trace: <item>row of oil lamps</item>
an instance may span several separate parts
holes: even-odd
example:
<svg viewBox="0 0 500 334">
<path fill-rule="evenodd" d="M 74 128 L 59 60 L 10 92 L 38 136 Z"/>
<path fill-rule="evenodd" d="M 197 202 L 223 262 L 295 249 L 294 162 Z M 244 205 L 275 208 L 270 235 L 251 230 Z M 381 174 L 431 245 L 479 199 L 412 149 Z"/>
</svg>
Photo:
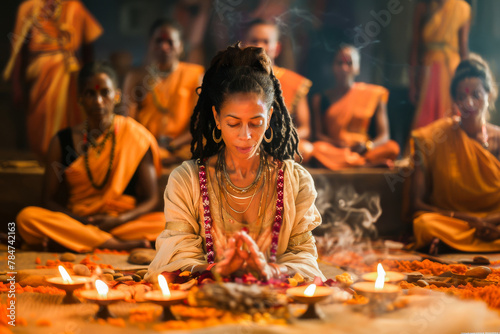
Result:
<svg viewBox="0 0 500 334">
<path fill-rule="evenodd" d="M 368 273 L 362 276 L 364 281 L 355 283 L 351 286 L 356 292 L 365 296 L 373 302 L 388 301 L 394 300 L 401 292 L 400 286 L 388 282 L 397 282 L 405 279 L 406 275 L 396 272 L 385 272 L 380 262 L 376 272 Z M 162 321 L 174 320 L 175 318 L 171 311 L 170 306 L 180 303 L 188 297 L 188 291 L 170 290 L 164 276 L 158 274 L 158 281 L 160 289 L 147 292 L 144 297 L 147 301 L 163 306 Z M 313 319 L 319 317 L 314 305 L 330 296 L 333 291 L 330 287 L 311 285 L 291 288 L 287 290 L 287 294 L 296 301 L 308 305 L 306 312 L 300 317 L 303 319 Z M 108 305 L 125 299 L 125 293 L 117 290 L 109 290 L 108 285 L 100 280 L 95 280 L 95 290 L 84 290 L 79 294 L 85 299 L 100 306 L 95 316 L 104 319 L 114 316 L 109 312 Z M 63 305 L 80 302 L 72 293 L 76 290 L 82 288 L 85 284 L 90 282 L 91 278 L 79 276 L 70 276 L 63 266 L 59 266 L 61 277 L 54 277 L 47 279 L 50 284 L 65 291 L 66 295 L 63 300 Z"/>
</svg>

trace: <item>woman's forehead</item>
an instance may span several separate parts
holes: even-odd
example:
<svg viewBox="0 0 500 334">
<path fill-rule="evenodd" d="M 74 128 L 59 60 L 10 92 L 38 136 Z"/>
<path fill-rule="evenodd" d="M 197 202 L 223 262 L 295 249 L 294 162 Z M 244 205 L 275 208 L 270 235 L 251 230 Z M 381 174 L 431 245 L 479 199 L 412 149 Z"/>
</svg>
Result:
<svg viewBox="0 0 500 334">
<path fill-rule="evenodd" d="M 458 84 L 458 89 L 461 90 L 468 92 L 472 89 L 485 89 L 485 88 L 481 79 L 477 77 L 469 77 L 462 79 Z"/>
<path fill-rule="evenodd" d="M 239 118 L 244 115 L 246 117 L 255 118 L 262 117 L 266 115 L 268 110 L 266 103 L 261 95 L 256 93 L 232 93 L 234 94 L 229 94 L 225 97 L 224 102 L 222 106 L 221 111 L 226 117 L 230 117 Z"/>
</svg>

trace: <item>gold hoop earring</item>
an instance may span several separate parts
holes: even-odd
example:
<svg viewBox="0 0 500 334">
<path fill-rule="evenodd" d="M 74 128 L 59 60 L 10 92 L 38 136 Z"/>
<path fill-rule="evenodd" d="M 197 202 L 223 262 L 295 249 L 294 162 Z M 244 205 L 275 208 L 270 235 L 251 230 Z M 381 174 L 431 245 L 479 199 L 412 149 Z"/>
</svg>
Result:
<svg viewBox="0 0 500 334">
<path fill-rule="evenodd" d="M 221 135 L 219 138 L 216 138 L 215 131 L 216 128 L 214 128 L 212 134 L 213 141 L 217 144 L 219 144 L 222 140 L 222 132 Z"/>
<path fill-rule="evenodd" d="M 271 130 L 271 134 L 270 138 L 267 138 L 265 134 L 264 132 L 264 141 L 267 143 L 271 143 L 273 139 L 273 130 L 270 126 L 269 129 Z"/>
</svg>

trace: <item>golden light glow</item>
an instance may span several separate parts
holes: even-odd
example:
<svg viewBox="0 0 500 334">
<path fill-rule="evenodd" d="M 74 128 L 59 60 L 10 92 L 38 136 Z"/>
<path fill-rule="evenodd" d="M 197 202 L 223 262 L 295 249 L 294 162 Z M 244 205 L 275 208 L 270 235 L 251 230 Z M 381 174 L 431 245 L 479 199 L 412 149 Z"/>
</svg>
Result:
<svg viewBox="0 0 500 334">
<path fill-rule="evenodd" d="M 67 272 L 63 266 L 59 265 L 58 268 L 62 278 L 64 282 L 65 283 L 70 284 L 68 283 L 73 283 L 73 281 L 70 276 Z"/>
<path fill-rule="evenodd" d="M 375 282 L 375 289 L 382 289 L 384 286 L 385 278 L 386 274 L 385 271 L 382 266 L 380 262 L 377 267 L 377 278 Z"/>
<path fill-rule="evenodd" d="M 164 276 L 160 274 L 159 276 L 158 274 L 158 281 L 159 285 L 164 297 L 170 297 L 171 295 L 168 285 L 168 284 Z"/>
<path fill-rule="evenodd" d="M 305 288 L 304 295 L 309 297 L 313 296 L 316 290 L 316 285 L 314 284 L 309 285 L 306 289 Z"/>
<path fill-rule="evenodd" d="M 97 290 L 99 297 L 104 299 L 108 297 L 107 296 L 109 289 L 107 284 L 101 280 L 96 280 L 95 282 L 95 286 Z"/>
</svg>

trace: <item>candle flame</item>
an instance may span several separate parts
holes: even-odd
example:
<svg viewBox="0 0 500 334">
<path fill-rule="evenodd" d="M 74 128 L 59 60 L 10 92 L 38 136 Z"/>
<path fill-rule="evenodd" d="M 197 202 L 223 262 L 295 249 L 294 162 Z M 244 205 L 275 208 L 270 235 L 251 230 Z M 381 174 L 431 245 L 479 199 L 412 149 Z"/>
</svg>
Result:
<svg viewBox="0 0 500 334">
<path fill-rule="evenodd" d="M 314 294 L 316 290 L 316 285 L 314 284 L 309 285 L 305 290 L 304 293 L 305 296 L 312 297 Z"/>
<path fill-rule="evenodd" d="M 164 297 L 170 297 L 171 295 L 168 285 L 168 284 L 164 276 L 160 274 L 159 276 L 158 274 L 158 281 L 159 285 Z"/>
<path fill-rule="evenodd" d="M 95 286 L 97 290 L 98 294 L 100 298 L 107 298 L 107 296 L 109 289 L 106 283 L 101 280 L 96 280 L 95 282 Z"/>
<path fill-rule="evenodd" d="M 67 272 L 63 266 L 59 265 L 58 268 L 64 282 L 65 283 L 73 283 L 73 281 L 70 276 Z"/>
<path fill-rule="evenodd" d="M 384 286 L 385 278 L 386 274 L 385 271 L 382 266 L 380 262 L 377 267 L 377 278 L 375 284 L 375 289 L 382 289 Z"/>
</svg>

